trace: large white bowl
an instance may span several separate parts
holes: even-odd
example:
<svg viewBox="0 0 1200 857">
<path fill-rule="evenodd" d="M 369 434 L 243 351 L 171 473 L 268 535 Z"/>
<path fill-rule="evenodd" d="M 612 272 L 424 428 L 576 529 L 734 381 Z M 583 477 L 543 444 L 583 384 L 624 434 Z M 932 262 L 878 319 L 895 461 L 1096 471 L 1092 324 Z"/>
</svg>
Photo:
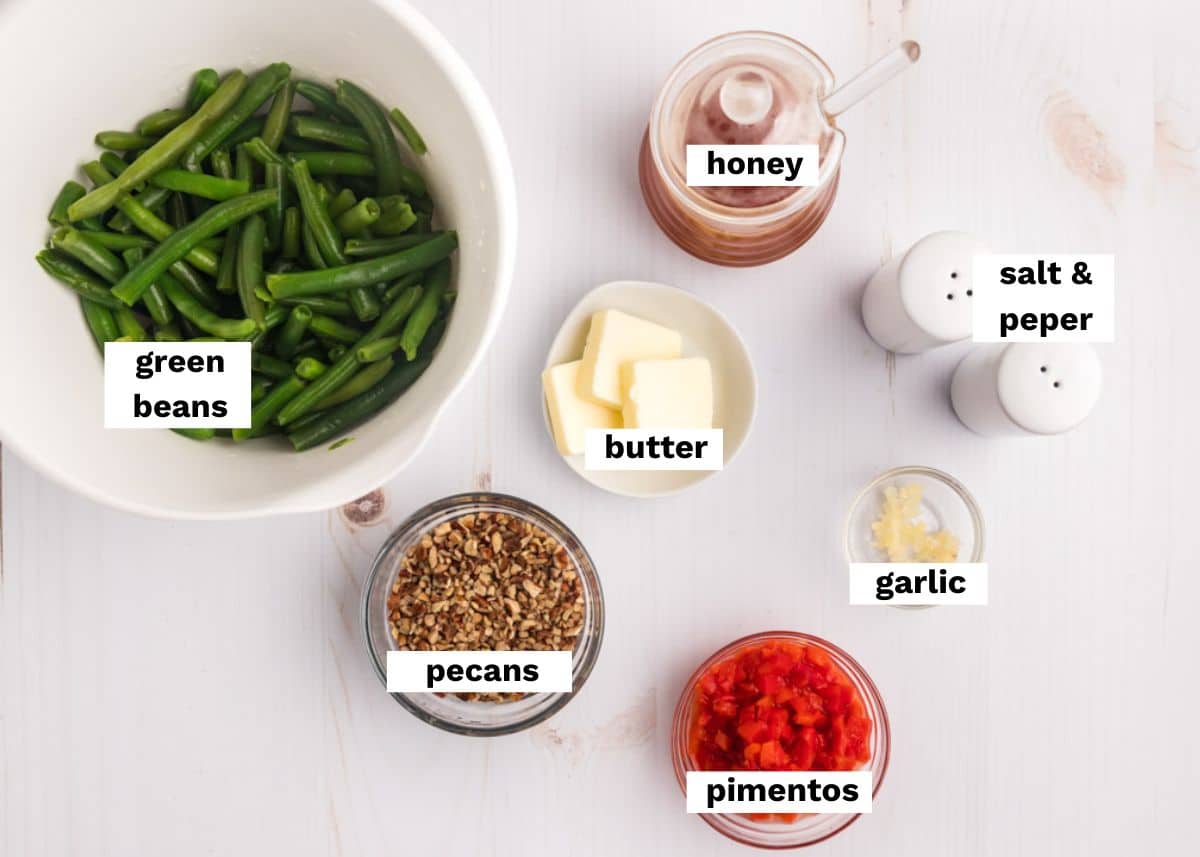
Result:
<svg viewBox="0 0 1200 857">
<path fill-rule="evenodd" d="M 497 121 L 482 90 L 464 63 L 427 20 L 401 0 L 208 0 L 202 7 L 179 0 L 109 4 L 9 0 L 0 7 L 0 100 L 11 123 L 0 139 L 0 163 L 6 164 L 0 214 L 0 292 L 0 441 L 48 476 L 96 500 L 146 515 L 187 518 L 231 518 L 325 509 L 361 495 L 395 475 L 419 452 L 448 402 L 471 374 L 496 331 L 507 295 L 515 255 L 516 207 L 511 167 Z M 97 130 L 131 128 L 142 115 L 179 102 L 194 71 L 203 67 L 256 69 L 275 60 L 290 62 L 297 77 L 353 79 L 389 106 L 401 105 L 428 142 L 429 153 L 421 162 L 445 224 L 460 232 L 456 278 L 459 295 L 450 325 L 431 367 L 400 400 L 353 433 L 356 441 L 330 453 L 324 447 L 294 455 L 283 442 L 196 443 L 162 430 L 105 430 L 102 425 L 102 365 L 72 292 L 47 278 L 32 258 L 48 237 L 47 210 L 60 185 L 97 152 L 90 141 Z"/>
</svg>

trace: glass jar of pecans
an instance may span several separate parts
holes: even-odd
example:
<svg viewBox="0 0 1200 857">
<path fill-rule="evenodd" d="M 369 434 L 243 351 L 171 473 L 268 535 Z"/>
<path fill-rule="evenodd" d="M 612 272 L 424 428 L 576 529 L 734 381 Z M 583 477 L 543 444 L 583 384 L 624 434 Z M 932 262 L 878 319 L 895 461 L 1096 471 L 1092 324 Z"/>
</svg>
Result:
<svg viewBox="0 0 1200 857">
<path fill-rule="evenodd" d="M 440 651 L 571 650 L 574 692 L 495 695 L 466 694 L 392 693 L 397 702 L 423 721 L 451 732 L 479 737 L 514 733 L 543 721 L 565 705 L 582 688 L 598 656 L 605 622 L 602 593 L 592 560 L 573 533 L 549 512 L 518 498 L 491 492 L 454 495 L 425 506 L 404 522 L 380 549 L 365 585 L 362 617 L 368 650 L 378 677 L 386 683 L 386 659 L 388 650 Z"/>
</svg>

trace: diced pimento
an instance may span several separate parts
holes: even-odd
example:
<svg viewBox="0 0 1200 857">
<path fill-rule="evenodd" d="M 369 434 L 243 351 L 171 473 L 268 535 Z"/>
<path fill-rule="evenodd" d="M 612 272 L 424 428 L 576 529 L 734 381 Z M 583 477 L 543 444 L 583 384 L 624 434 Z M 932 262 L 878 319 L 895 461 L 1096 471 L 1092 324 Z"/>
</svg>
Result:
<svg viewBox="0 0 1200 857">
<path fill-rule="evenodd" d="M 783 641 L 769 641 L 739 651 L 707 670 L 697 683 L 688 744 L 696 769 L 711 771 L 759 771 L 856 770 L 871 760 L 872 723 L 857 687 L 827 653 L 812 645 Z M 770 819 L 782 820 L 782 816 L 771 814 Z"/>
</svg>

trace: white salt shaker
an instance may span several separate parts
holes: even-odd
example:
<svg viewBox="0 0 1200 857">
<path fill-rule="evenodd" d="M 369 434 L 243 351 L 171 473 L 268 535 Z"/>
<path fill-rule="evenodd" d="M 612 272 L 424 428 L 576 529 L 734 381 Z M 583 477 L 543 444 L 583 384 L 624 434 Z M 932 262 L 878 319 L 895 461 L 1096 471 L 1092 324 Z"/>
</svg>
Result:
<svg viewBox="0 0 1200 857">
<path fill-rule="evenodd" d="M 940 231 L 923 237 L 904 254 L 889 261 L 868 282 L 862 298 L 862 317 L 868 333 L 882 348 L 898 353 L 915 353 L 968 338 L 972 330 L 972 256 L 991 252 L 988 247 L 972 235 L 958 231 Z"/>
<path fill-rule="evenodd" d="M 960 420 L 969 428 L 982 435 L 1051 435 L 1068 431 L 1084 421 L 1098 400 L 1102 386 L 1101 364 L 1094 348 L 1088 343 L 1015 343 L 984 345 L 974 348 L 958 365 L 951 382 L 951 401 Z"/>
</svg>

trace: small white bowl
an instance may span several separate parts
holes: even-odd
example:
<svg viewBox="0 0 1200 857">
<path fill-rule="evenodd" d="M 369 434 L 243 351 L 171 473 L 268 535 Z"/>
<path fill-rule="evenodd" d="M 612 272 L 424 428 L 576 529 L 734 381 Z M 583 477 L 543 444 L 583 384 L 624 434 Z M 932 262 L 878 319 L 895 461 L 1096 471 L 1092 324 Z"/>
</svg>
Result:
<svg viewBox="0 0 1200 857">
<path fill-rule="evenodd" d="M 651 282 L 621 281 L 601 285 L 584 296 L 567 317 L 549 349 L 546 368 L 581 358 L 593 313 L 605 309 L 616 309 L 681 332 L 684 357 L 706 357 L 712 366 L 714 403 L 713 427 L 723 429 L 724 467 L 728 467 L 749 434 L 756 410 L 757 381 L 747 348 L 729 321 L 714 308 L 682 289 Z M 562 456 L 568 465 L 586 480 L 609 492 L 630 497 L 652 497 L 670 495 L 694 486 L 719 471 L 590 471 L 583 468 L 583 455 Z M 553 432 L 543 396 L 543 411 L 548 434 L 553 444 Z"/>
</svg>

